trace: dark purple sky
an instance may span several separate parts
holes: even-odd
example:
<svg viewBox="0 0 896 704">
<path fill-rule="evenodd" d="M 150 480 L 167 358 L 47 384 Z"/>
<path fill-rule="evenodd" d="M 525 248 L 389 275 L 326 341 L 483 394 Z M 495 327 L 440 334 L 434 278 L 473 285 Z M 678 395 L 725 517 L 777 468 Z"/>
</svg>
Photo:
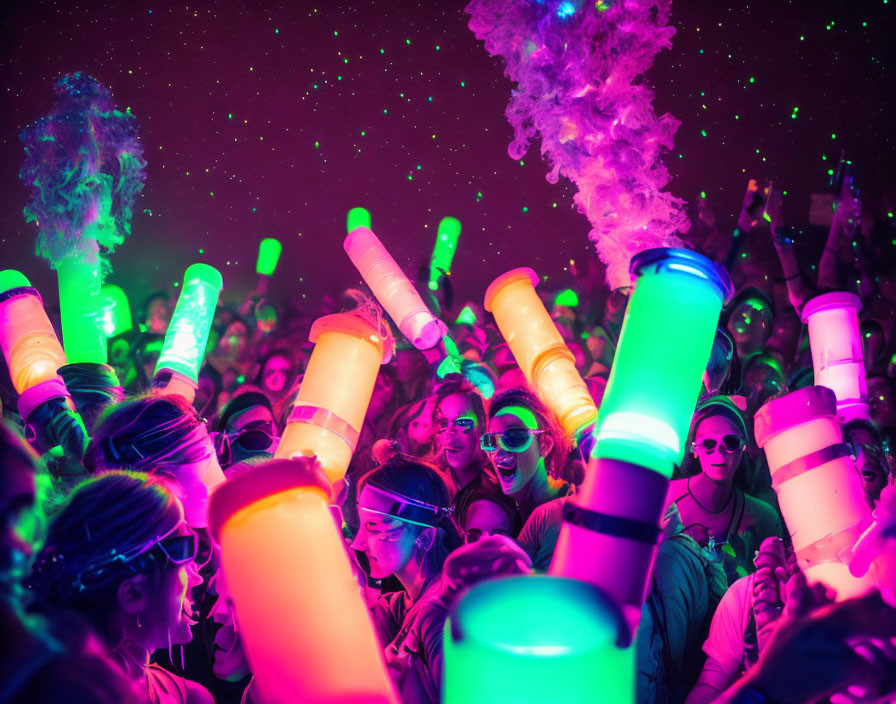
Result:
<svg viewBox="0 0 896 704">
<path fill-rule="evenodd" d="M 506 155 L 511 130 L 503 115 L 511 85 L 467 27 L 462 5 L 439 0 L 330 3 L 83 1 L 6 0 L 2 9 L 0 135 L 0 265 L 21 268 L 49 297 L 56 293 L 47 264 L 33 255 L 34 234 L 21 214 L 29 194 L 16 177 L 23 157 L 18 130 L 47 112 L 53 102 L 52 81 L 62 73 L 83 69 L 111 87 L 118 105 L 138 116 L 148 167 L 147 185 L 137 209 L 131 237 L 114 253 L 112 282 L 122 285 L 135 305 L 148 290 L 173 284 L 192 261 L 205 261 L 221 268 L 231 298 L 251 287 L 257 242 L 267 235 L 281 239 L 285 252 L 274 282 L 277 293 L 334 294 L 359 280 L 341 247 L 347 208 L 362 204 L 373 212 L 373 228 L 402 265 L 427 258 L 440 217 L 453 214 L 464 223 L 454 270 L 460 296 L 479 300 L 491 278 L 514 266 L 529 265 L 560 287 L 569 259 L 589 256 L 588 222 L 573 210 L 570 184 L 549 185 L 536 147 L 521 165 Z M 670 190 L 691 202 L 703 190 L 726 224 L 741 199 L 747 176 L 770 175 L 788 191 L 787 215 L 796 223 L 806 220 L 809 192 L 822 190 L 841 147 L 846 147 L 872 191 L 895 181 L 893 42 L 896 2 L 730 2 L 676 0 L 672 20 L 679 31 L 648 76 L 656 88 L 656 112 L 670 112 L 683 122 L 667 162 L 674 176 Z"/>
</svg>

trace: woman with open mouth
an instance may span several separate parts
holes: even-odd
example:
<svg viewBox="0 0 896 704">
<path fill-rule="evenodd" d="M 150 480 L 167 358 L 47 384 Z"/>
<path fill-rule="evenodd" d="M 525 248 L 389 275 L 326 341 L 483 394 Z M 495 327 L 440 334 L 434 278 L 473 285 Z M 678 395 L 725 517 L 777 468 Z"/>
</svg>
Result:
<svg viewBox="0 0 896 704">
<path fill-rule="evenodd" d="M 487 454 L 503 492 L 514 499 L 525 522 L 517 540 L 532 558 L 534 570 L 545 571 L 549 565 L 562 523 L 562 510 L 564 499 L 574 492 L 574 486 L 554 478 L 567 458 L 568 446 L 566 439 L 550 412 L 534 394 L 520 387 L 501 392 L 492 400 L 489 411 L 488 430 L 481 438 L 481 447 Z"/>
</svg>

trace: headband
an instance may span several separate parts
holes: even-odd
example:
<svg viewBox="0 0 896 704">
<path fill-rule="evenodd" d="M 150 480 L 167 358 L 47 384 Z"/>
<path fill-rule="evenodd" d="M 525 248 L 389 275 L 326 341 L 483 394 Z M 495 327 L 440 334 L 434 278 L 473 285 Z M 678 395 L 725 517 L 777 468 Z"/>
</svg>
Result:
<svg viewBox="0 0 896 704">
<path fill-rule="evenodd" d="M 384 504 L 382 509 L 372 509 L 359 506 L 360 510 L 381 514 L 423 527 L 438 527 L 441 521 L 453 514 L 453 507 L 443 507 L 427 503 L 401 494 L 377 485 L 373 481 L 369 481 L 364 484 L 362 491 L 367 490 L 374 494 Z"/>
</svg>

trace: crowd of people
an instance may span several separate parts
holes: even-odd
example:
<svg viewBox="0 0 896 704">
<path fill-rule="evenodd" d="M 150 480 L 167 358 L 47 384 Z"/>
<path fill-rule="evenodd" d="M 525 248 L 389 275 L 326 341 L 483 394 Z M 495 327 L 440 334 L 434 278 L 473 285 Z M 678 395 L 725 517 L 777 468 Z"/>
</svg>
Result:
<svg viewBox="0 0 896 704">
<path fill-rule="evenodd" d="M 218 305 L 194 403 L 152 390 L 152 378 L 175 300 L 164 290 L 147 295 L 138 312 L 140 328 L 109 340 L 109 359 L 123 388 L 76 397 L 91 440 L 82 458 L 29 447 L 9 380 L 2 382 L 3 422 L 0 428 L 0 579 L 3 634 L 0 652 L 0 702 L 254 702 L 257 695 L 219 552 L 207 529 L 208 477 L 221 471 L 227 477 L 274 456 L 312 349 L 307 335 L 314 318 L 345 308 L 353 296 L 327 299 L 311 311 L 297 299 L 284 304 L 267 299 L 265 277 L 242 305 Z M 729 270 L 738 291 L 722 312 L 682 461 L 673 476 L 656 559 L 635 642 L 637 702 L 725 702 L 896 701 L 896 581 L 880 583 L 880 592 L 836 604 L 822 585 L 810 585 L 798 567 L 765 460 L 753 437 L 753 415 L 768 400 L 813 383 L 812 358 L 799 311 L 814 294 L 832 290 L 855 292 L 862 300 L 861 327 L 872 419 L 853 421 L 842 429 L 868 502 L 889 541 L 888 552 L 896 562 L 896 491 L 891 443 L 896 433 L 894 312 L 896 289 L 893 222 L 842 190 L 827 229 L 785 225 L 779 191 L 750 184 L 734 233 L 722 229 L 702 200 L 690 243 Z M 418 351 L 400 339 L 394 359 L 380 370 L 350 467 L 336 489 L 342 531 L 395 689 L 406 704 L 440 701 L 443 629 L 452 604 L 472 585 L 490 577 L 547 571 L 561 530 L 564 506 L 588 472 L 588 450 L 567 436 L 524 377 L 493 321 L 477 302 L 455 301 L 447 274 L 427 302 L 447 325 L 461 355 L 481 365 L 496 391 L 488 398 L 458 374 L 441 379 Z M 630 290 L 607 290 L 597 258 L 573 267 L 572 295 L 540 292 L 598 407 L 608 380 Z"/>
</svg>

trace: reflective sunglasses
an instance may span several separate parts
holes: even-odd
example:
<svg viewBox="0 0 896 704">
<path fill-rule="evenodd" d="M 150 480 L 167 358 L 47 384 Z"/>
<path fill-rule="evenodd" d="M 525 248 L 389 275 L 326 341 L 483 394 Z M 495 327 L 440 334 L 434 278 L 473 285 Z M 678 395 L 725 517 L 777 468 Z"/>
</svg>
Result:
<svg viewBox="0 0 896 704">
<path fill-rule="evenodd" d="M 198 536 L 192 531 L 187 535 L 172 535 L 159 541 L 153 548 L 160 550 L 170 562 L 177 566 L 181 566 L 187 564 L 196 559 L 198 551 Z"/>
<path fill-rule="evenodd" d="M 221 464 L 229 464 L 237 450 L 241 455 L 269 451 L 276 436 L 273 432 L 273 424 L 268 421 L 255 421 L 232 433 L 212 433 L 212 441 Z"/>
<path fill-rule="evenodd" d="M 438 419 L 436 423 L 436 432 L 440 434 L 447 432 L 451 429 L 457 429 L 466 435 L 471 433 L 476 428 L 477 423 L 475 418 L 461 417 L 450 421 L 445 418 Z"/>
<path fill-rule="evenodd" d="M 727 434 L 718 438 L 711 437 L 705 438 L 698 443 L 694 443 L 694 448 L 699 449 L 708 454 L 713 453 L 718 445 L 722 452 L 733 453 L 738 451 L 744 447 L 745 440 L 742 436 L 735 434 Z"/>
<path fill-rule="evenodd" d="M 480 442 L 481 449 L 486 452 L 496 452 L 499 448 L 509 452 L 518 453 L 525 452 L 531 445 L 534 436 L 544 434 L 545 430 L 536 430 L 516 427 L 518 428 L 510 428 L 500 433 L 484 433 Z"/>
</svg>

